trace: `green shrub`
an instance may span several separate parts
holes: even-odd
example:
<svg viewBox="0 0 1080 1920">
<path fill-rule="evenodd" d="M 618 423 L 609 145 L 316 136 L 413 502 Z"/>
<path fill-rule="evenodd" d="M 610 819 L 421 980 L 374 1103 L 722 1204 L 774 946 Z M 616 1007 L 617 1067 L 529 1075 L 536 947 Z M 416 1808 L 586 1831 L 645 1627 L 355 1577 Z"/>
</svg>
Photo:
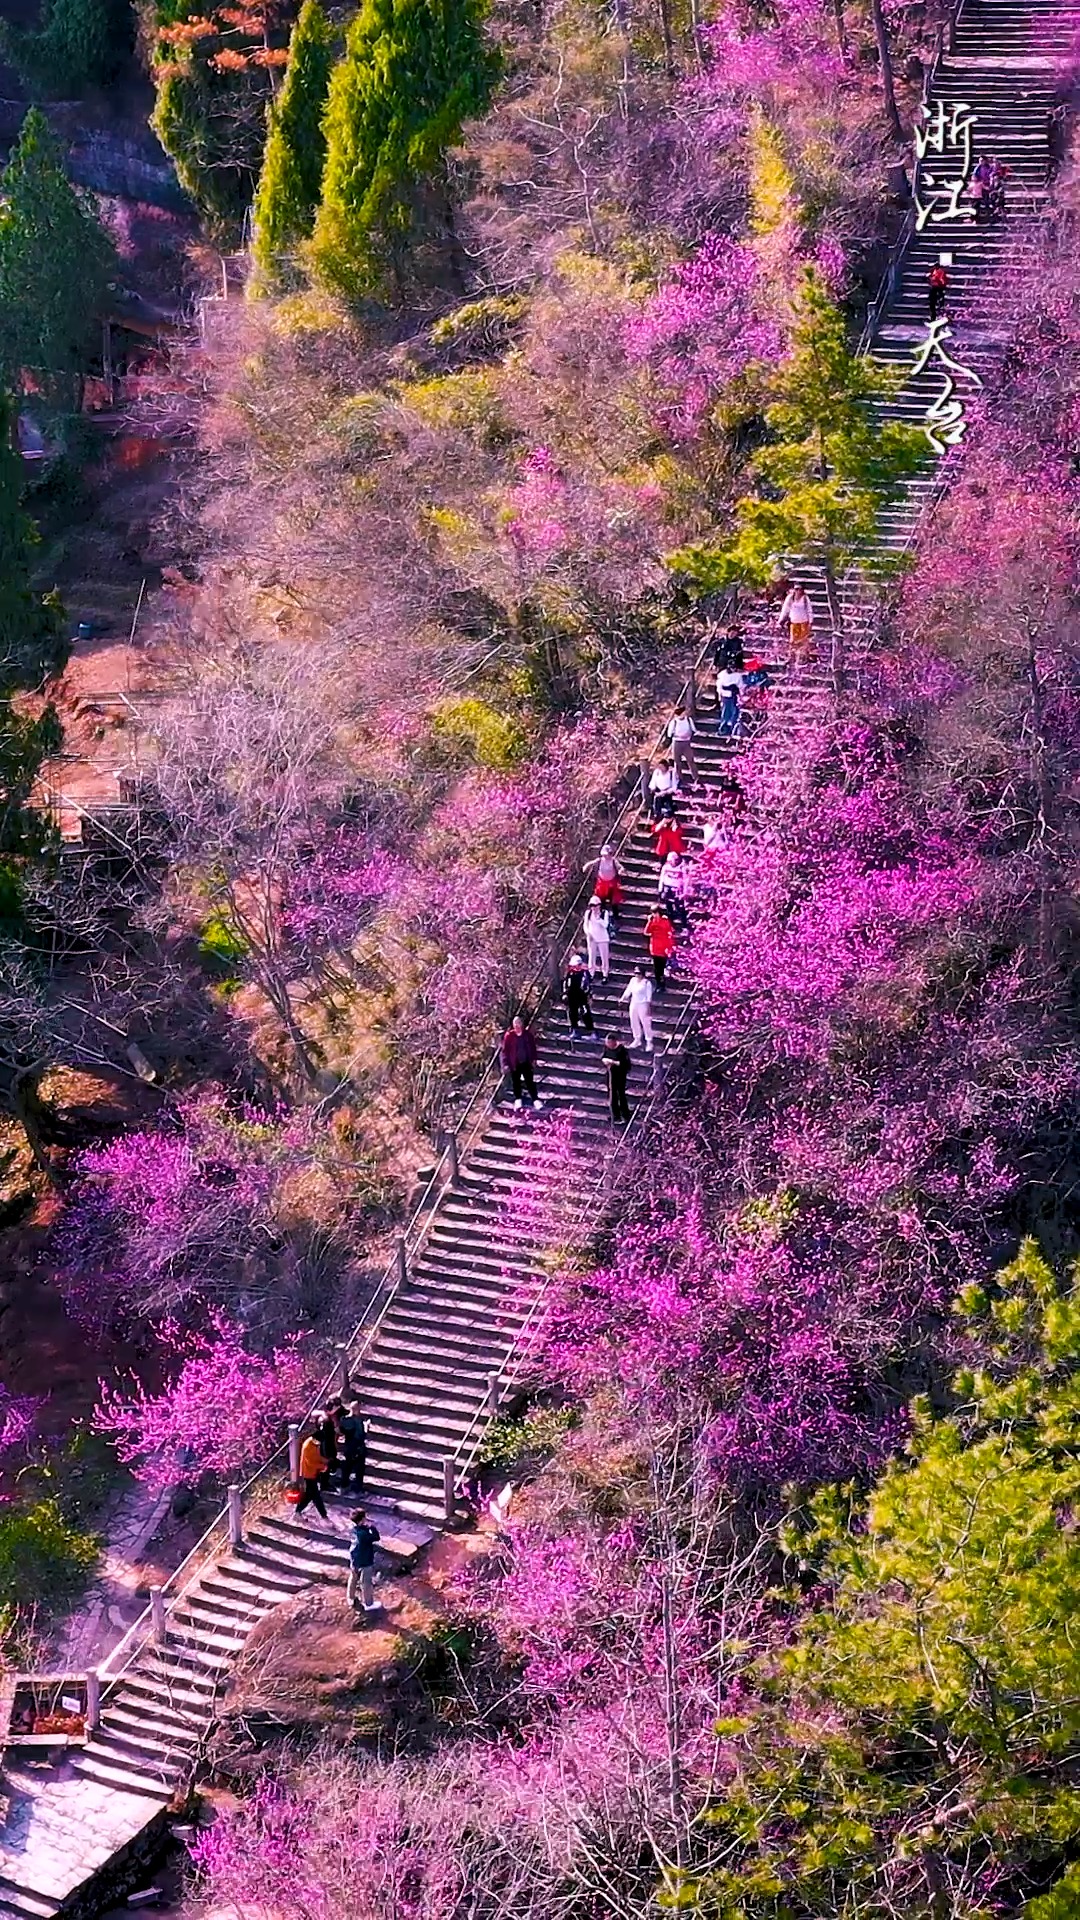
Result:
<svg viewBox="0 0 1080 1920">
<path fill-rule="evenodd" d="M 199 955 L 205 960 L 231 967 L 246 957 L 248 950 L 247 942 L 224 912 L 216 909 L 205 922 L 199 941 Z"/>
<path fill-rule="evenodd" d="M 438 702 L 431 712 L 432 731 L 437 745 L 453 759 L 495 771 L 508 772 L 522 762 L 528 745 L 521 725 L 476 697 L 449 696 Z"/>
<path fill-rule="evenodd" d="M 550 1458 L 577 1422 L 574 1409 L 540 1406 L 515 1419 L 499 1419 L 491 1424 L 479 1455 L 483 1463 L 508 1468 L 526 1459 L 539 1461 Z"/>
<path fill-rule="evenodd" d="M 101 85 L 112 79 L 132 49 L 134 22 L 130 0 L 46 0 L 39 28 L 29 32 L 8 26 L 0 41 L 30 88 L 56 95 L 79 94 L 89 85 Z"/>
<path fill-rule="evenodd" d="M 504 415 L 499 382 L 494 371 L 469 369 L 446 374 L 430 380 L 401 386 L 401 400 L 423 424 L 437 431 L 465 433 L 483 447 L 493 448 L 506 444 L 514 434 Z"/>
<path fill-rule="evenodd" d="M 433 323 L 430 336 L 433 344 L 441 346 L 456 346 L 471 352 L 491 352 L 506 346 L 516 324 L 524 317 L 527 303 L 519 296 L 491 297 L 469 302 Z"/>
<path fill-rule="evenodd" d="M 51 1602 L 80 1592 L 93 1571 L 99 1554 L 98 1540 L 66 1523 L 57 1499 L 46 1499 L 26 1508 L 14 1510 L 0 1519 L 0 1607 L 13 1605 L 23 1608 Z"/>
</svg>

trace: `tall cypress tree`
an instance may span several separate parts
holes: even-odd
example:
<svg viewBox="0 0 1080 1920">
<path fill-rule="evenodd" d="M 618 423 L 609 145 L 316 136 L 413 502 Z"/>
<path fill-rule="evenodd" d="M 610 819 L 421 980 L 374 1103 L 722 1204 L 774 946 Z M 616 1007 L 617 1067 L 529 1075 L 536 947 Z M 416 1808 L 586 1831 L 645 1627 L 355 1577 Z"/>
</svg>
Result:
<svg viewBox="0 0 1080 1920">
<path fill-rule="evenodd" d="M 44 672 L 57 670 L 63 654 L 63 615 L 56 595 L 41 596 L 31 585 L 32 554 L 37 543 L 36 529 L 22 506 L 24 475 L 21 458 L 13 442 L 14 406 L 9 397 L 0 394 L 0 870 L 4 855 L 23 850 L 28 833 L 33 836 L 25 805 L 42 758 L 59 744 L 57 724 L 51 709 L 35 721 L 13 711 L 9 696 L 15 689 L 39 684 Z"/>
<path fill-rule="evenodd" d="M 283 258 L 311 233 L 320 199 L 326 154 L 323 120 L 332 64 L 330 26 L 319 0 L 305 0 L 291 37 L 288 66 L 282 92 L 271 109 L 267 145 L 254 208 L 255 226 L 254 257 L 265 278 L 279 279 Z"/>
<path fill-rule="evenodd" d="M 401 290 L 404 251 L 418 214 L 420 189 L 433 181 L 445 188 L 446 150 L 460 138 L 463 122 L 486 108 L 501 69 L 498 52 L 484 36 L 482 0 L 365 0 L 349 30 L 344 57 L 332 73 L 325 123 L 327 154 L 322 200 L 314 234 L 313 258 L 320 278 L 349 298 L 380 290 L 390 275 Z"/>
<path fill-rule="evenodd" d="M 87 201 L 68 180 L 58 148 L 42 113 L 36 107 L 28 113 L 0 186 L 0 386 L 17 391 L 23 368 L 34 372 L 48 389 L 71 398 L 73 384 L 83 372 L 98 340 L 101 313 L 116 258 L 112 242 Z"/>
<path fill-rule="evenodd" d="M 134 16 L 130 0 L 46 0 L 38 28 L 28 31 L 9 26 L 3 31 L 0 46 L 5 46 L 25 79 L 52 94 L 68 95 L 112 79 L 131 51 L 134 34 Z"/>
</svg>

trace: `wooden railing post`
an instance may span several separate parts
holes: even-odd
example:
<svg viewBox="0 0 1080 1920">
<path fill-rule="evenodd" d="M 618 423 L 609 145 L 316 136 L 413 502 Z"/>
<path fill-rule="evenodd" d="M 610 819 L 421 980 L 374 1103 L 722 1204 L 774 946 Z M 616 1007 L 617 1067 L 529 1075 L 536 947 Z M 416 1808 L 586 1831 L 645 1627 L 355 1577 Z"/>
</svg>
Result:
<svg viewBox="0 0 1080 1920">
<path fill-rule="evenodd" d="M 407 1279 L 407 1251 L 405 1238 L 398 1236 L 395 1247 L 395 1254 L 397 1273 L 397 1284 L 403 1287 Z"/>
<path fill-rule="evenodd" d="M 443 1456 L 443 1502 L 444 1520 L 448 1525 L 455 1518 L 456 1508 L 455 1485 L 455 1462 L 452 1456 Z"/>
<path fill-rule="evenodd" d="M 87 1702 L 85 1720 L 86 1731 L 91 1734 L 99 1728 L 101 1713 L 101 1689 L 100 1676 L 97 1669 L 89 1669 L 85 1676 L 86 1698 Z"/>
<path fill-rule="evenodd" d="M 294 1482 L 299 1481 L 300 1443 L 300 1424 L 291 1423 L 288 1428 L 289 1468 L 290 1480 Z"/>
<path fill-rule="evenodd" d="M 243 1515 L 241 1490 L 239 1485 L 233 1484 L 227 1490 L 228 1535 L 230 1547 L 235 1549 L 243 1544 Z"/>
<path fill-rule="evenodd" d="M 445 1148 L 449 1163 L 449 1183 L 452 1187 L 460 1183 L 460 1162 L 458 1137 L 456 1131 L 449 1131 L 445 1137 Z"/>
<path fill-rule="evenodd" d="M 498 1416 L 501 1396 L 501 1375 L 497 1372 L 493 1372 L 488 1375 L 487 1386 L 487 1411 L 489 1418 L 494 1419 Z"/>
<path fill-rule="evenodd" d="M 164 1646 L 167 1639 L 167 1628 L 164 1597 L 161 1587 L 153 1586 L 150 1590 L 150 1600 L 153 1638 L 156 1645 Z"/>
</svg>

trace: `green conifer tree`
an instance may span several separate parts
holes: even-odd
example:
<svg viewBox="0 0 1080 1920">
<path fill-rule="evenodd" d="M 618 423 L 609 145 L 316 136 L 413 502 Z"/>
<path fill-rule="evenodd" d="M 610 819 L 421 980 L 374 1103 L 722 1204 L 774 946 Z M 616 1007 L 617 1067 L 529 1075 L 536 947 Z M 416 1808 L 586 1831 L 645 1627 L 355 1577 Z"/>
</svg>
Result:
<svg viewBox="0 0 1080 1920">
<path fill-rule="evenodd" d="M 36 107 L 27 114 L 19 139 L 0 183 L 0 387 L 17 392 L 23 370 L 31 370 L 52 398 L 71 404 L 91 353 L 99 338 L 100 319 L 115 261 L 113 244 L 88 202 L 68 180 L 58 148 L 42 113 Z"/>
<path fill-rule="evenodd" d="M 46 0 L 39 27 L 30 31 L 8 28 L 3 40 L 21 74 L 31 86 L 52 94 L 69 95 L 111 80 L 132 49 L 134 22 L 130 0 Z"/>
<path fill-rule="evenodd" d="M 320 198 L 326 153 L 323 119 L 332 64 L 330 26 L 319 0 L 305 0 L 290 40 L 289 61 L 282 91 L 270 111 L 268 140 L 254 208 L 255 224 L 254 257 L 263 277 L 270 282 L 281 277 L 283 258 L 311 233 Z"/>
<path fill-rule="evenodd" d="M 484 36 L 482 0 L 365 0 L 349 30 L 344 57 L 332 73 L 326 117 L 327 160 L 313 246 L 315 270 L 328 285 L 352 298 L 381 290 L 389 277 L 401 291 L 405 248 L 416 224 L 421 189 L 432 184 L 443 193 L 446 215 L 451 214 L 444 156 L 461 135 L 463 122 L 485 110 L 500 72 L 499 54 Z"/>
<path fill-rule="evenodd" d="M 176 167 L 178 179 L 202 213 L 213 235 L 234 246 L 260 177 L 267 133 L 267 110 L 274 92 L 274 65 L 262 60 L 267 42 L 276 54 L 279 26 L 292 12 L 292 0 L 278 6 L 271 0 L 253 0 L 243 6 L 215 5 L 209 0 L 154 0 L 151 23 L 162 37 L 153 42 L 151 61 L 158 99 L 150 123 Z"/>
<path fill-rule="evenodd" d="M 770 379 L 764 418 L 772 436 L 749 465 L 757 490 L 736 502 L 731 530 L 724 536 L 671 555 L 668 562 L 703 590 L 714 591 L 738 582 L 761 586 L 767 580 L 773 555 L 786 553 L 823 568 L 836 632 L 841 628 L 838 576 L 844 567 L 858 561 L 872 570 L 882 564 L 873 547 L 880 515 L 931 456 L 922 429 L 881 417 L 880 407 L 897 386 L 894 371 L 852 351 L 843 315 L 814 271 L 808 269 L 797 302 L 791 349 Z M 841 673 L 839 645 L 834 665 Z"/>
<path fill-rule="evenodd" d="M 62 631 L 62 616 L 54 596 L 41 597 L 31 586 L 31 566 L 38 533 L 21 504 L 25 480 L 22 460 L 14 441 L 15 404 L 5 395 L 0 395 L 0 697 L 18 686 L 34 685 L 40 680 L 43 669 L 57 667 Z"/>
</svg>

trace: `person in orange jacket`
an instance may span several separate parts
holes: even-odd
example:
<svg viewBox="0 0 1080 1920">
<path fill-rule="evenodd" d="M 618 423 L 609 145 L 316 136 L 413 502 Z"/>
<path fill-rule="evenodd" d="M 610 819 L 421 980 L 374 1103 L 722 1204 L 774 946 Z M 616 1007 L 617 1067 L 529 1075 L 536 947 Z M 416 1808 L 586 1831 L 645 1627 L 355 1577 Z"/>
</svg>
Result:
<svg viewBox="0 0 1080 1920">
<path fill-rule="evenodd" d="M 304 1440 L 300 1450 L 299 1473 L 302 1491 L 295 1510 L 298 1515 L 310 1504 L 314 1505 L 317 1512 L 325 1521 L 328 1517 L 321 1486 L 321 1478 L 328 1470 L 328 1463 L 314 1432 Z M 316 1427 L 327 1415 L 318 1409 L 311 1415 Z"/>
<path fill-rule="evenodd" d="M 645 925 L 645 935 L 649 943 L 649 950 L 652 962 L 656 991 L 663 991 L 667 961 L 672 957 L 676 949 L 676 939 L 674 927 L 666 912 L 659 905 L 651 914 Z"/>
</svg>

